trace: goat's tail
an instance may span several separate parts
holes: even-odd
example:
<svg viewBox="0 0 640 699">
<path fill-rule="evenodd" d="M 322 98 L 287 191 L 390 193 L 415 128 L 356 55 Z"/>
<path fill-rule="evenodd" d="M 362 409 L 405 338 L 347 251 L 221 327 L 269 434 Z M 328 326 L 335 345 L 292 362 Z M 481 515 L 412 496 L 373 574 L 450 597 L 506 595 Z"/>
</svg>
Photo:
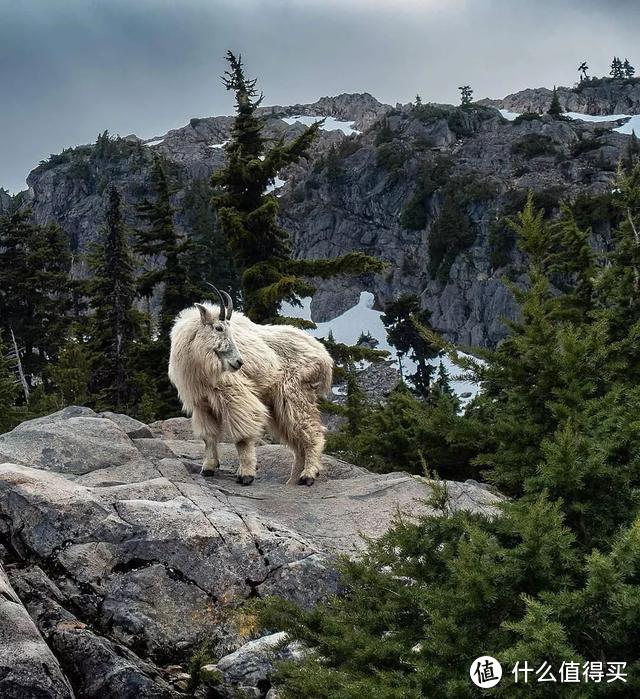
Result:
<svg viewBox="0 0 640 699">
<path fill-rule="evenodd" d="M 298 376 L 299 380 L 303 386 L 309 387 L 315 394 L 318 398 L 325 398 L 330 394 L 331 390 L 332 381 L 333 361 L 318 358 L 311 361 L 299 371 Z"/>
</svg>

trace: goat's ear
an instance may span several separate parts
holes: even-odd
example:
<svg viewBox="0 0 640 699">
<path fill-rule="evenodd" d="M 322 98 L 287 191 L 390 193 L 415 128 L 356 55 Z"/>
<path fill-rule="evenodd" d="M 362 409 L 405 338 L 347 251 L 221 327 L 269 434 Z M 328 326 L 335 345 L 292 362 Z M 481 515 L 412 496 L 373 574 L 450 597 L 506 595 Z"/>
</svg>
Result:
<svg viewBox="0 0 640 699">
<path fill-rule="evenodd" d="M 206 324 L 211 322 L 211 315 L 209 311 L 206 307 L 198 303 L 194 303 L 195 307 L 199 310 L 202 324 Z"/>
</svg>

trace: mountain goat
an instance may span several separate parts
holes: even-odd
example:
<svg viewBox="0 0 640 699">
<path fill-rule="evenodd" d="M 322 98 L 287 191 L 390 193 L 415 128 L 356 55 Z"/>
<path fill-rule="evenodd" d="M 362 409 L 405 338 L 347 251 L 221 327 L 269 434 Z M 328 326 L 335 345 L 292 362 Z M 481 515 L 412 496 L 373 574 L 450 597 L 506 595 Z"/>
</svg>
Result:
<svg viewBox="0 0 640 699">
<path fill-rule="evenodd" d="M 240 313 L 234 313 L 232 301 L 228 294 L 213 287 L 220 300 L 218 305 L 204 302 L 185 309 L 177 316 L 171 334 L 169 377 L 177 390 L 185 411 L 191 415 L 194 433 L 205 441 L 205 456 L 201 473 L 206 476 L 213 475 L 219 465 L 217 444 L 223 434 L 229 435 L 235 443 L 239 457 L 238 482 L 247 485 L 254 481 L 256 470 L 255 444 L 268 428 L 294 451 L 295 459 L 289 483 L 312 485 L 320 470 L 320 459 L 324 445 L 324 431 L 316 398 L 328 394 L 331 386 L 333 361 L 322 344 L 298 328 L 285 325 L 257 325 Z"/>
</svg>

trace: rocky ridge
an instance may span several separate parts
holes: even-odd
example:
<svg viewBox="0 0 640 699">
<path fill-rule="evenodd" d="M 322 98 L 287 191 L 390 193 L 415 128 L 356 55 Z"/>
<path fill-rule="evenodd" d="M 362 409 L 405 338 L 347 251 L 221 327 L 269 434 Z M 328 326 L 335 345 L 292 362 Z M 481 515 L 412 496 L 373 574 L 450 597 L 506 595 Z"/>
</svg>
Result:
<svg viewBox="0 0 640 699">
<path fill-rule="evenodd" d="M 577 112 L 592 115 L 640 114 L 640 79 L 620 80 L 611 80 L 606 78 L 580 83 L 574 88 L 568 87 L 557 87 L 558 98 L 563 109 L 569 112 Z M 483 99 L 478 103 L 520 113 L 530 112 L 543 113 L 549 109 L 554 91 L 544 87 L 528 88 L 509 95 L 501 99 Z"/>
<path fill-rule="evenodd" d="M 335 554 L 357 555 L 363 545 L 360 534 L 376 537 L 383 533 L 399 508 L 412 513 L 428 510 L 429 481 L 400 473 L 378 475 L 325 455 L 325 475 L 311 488 L 285 486 L 292 457 L 280 445 L 265 445 L 258 448 L 258 474 L 254 485 L 245 489 L 233 479 L 236 461 L 232 445 L 221 445 L 222 467 L 216 478 L 206 479 L 198 474 L 203 447 L 191 437 L 186 419 L 177 418 L 149 427 L 129 417 L 110 413 L 98 414 L 87 408 L 72 407 L 51 415 L 27 422 L 0 437 L 0 572 L 0 678 L 0 694 L 4 697 L 177 697 L 186 694 L 188 660 L 204 639 L 211 644 L 213 665 L 207 681 L 217 685 L 211 696 L 233 696 L 240 687 L 246 696 L 265 697 L 269 689 L 268 675 L 274 638 L 257 642 L 235 622 L 244 600 L 273 593 L 309 606 L 336 588 Z M 451 507 L 492 513 L 500 498 L 477 484 L 447 482 Z"/>
</svg>

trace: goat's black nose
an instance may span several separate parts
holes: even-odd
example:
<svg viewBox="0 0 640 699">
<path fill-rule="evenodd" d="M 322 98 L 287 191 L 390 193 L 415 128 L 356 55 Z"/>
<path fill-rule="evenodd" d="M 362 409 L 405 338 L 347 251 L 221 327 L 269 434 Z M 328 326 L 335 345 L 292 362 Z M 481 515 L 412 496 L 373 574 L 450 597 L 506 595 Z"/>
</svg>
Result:
<svg viewBox="0 0 640 699">
<path fill-rule="evenodd" d="M 243 364 L 243 360 L 242 359 L 238 359 L 237 362 L 237 368 L 239 369 L 241 368 Z"/>
</svg>

